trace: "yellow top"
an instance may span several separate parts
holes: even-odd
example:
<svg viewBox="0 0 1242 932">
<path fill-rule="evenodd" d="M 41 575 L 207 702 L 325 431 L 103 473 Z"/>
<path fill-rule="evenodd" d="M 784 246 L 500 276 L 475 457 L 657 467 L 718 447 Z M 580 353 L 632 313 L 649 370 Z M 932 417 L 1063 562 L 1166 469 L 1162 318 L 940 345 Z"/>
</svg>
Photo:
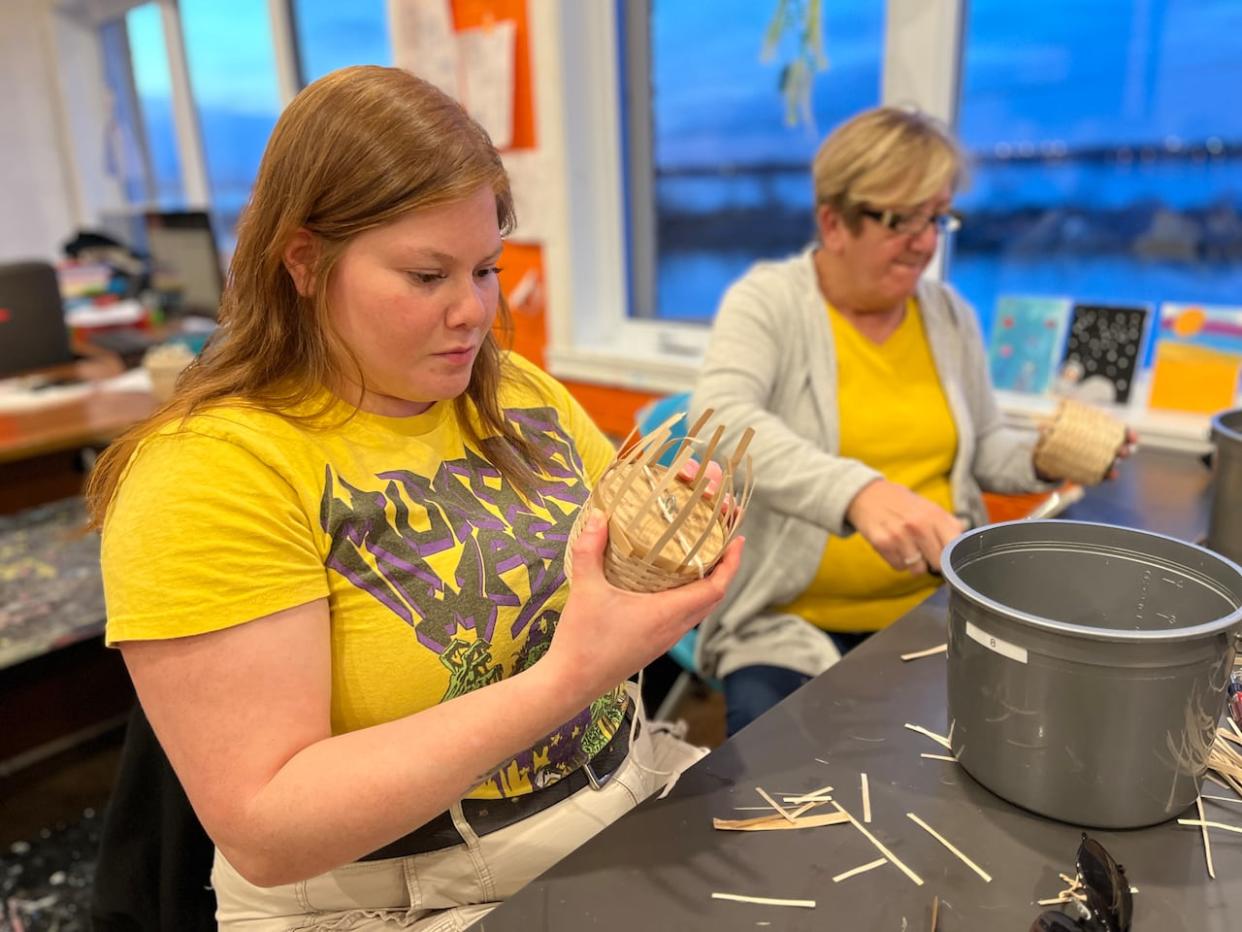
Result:
<svg viewBox="0 0 1242 932">
<path fill-rule="evenodd" d="M 505 378 L 500 401 L 509 418 L 553 460 L 529 499 L 517 493 L 475 446 L 466 443 L 449 402 L 438 403 L 422 415 L 400 419 L 359 412 L 343 423 L 339 414 L 309 426 L 240 403 L 222 404 L 143 441 L 127 471 L 104 525 L 102 558 L 108 612 L 107 643 L 195 635 L 241 624 L 324 597 L 330 608 L 332 672 L 331 725 L 334 735 L 407 716 L 518 672 L 536 662 L 546 651 L 567 598 L 563 561 L 566 536 L 591 486 L 612 459 L 612 446 L 563 387 L 525 361 L 511 357 L 528 380 Z M 498 770 L 468 796 L 486 799 L 522 795 L 577 769 L 604 746 L 620 726 L 628 699 L 619 686 Z"/>
<path fill-rule="evenodd" d="M 836 347 L 838 377 L 837 399 L 840 415 L 840 455 L 868 464 L 886 477 L 952 512 L 952 499 L 949 475 L 956 453 L 957 431 L 934 364 L 917 302 L 911 297 L 904 320 L 882 345 L 871 341 L 830 305 L 828 311 Z M 858 533 L 845 538 L 830 536 L 816 575 L 804 593 L 783 608 L 826 630 L 844 632 L 876 631 L 890 624 L 930 594 L 938 585 L 936 578 L 892 569 Z"/>
</svg>

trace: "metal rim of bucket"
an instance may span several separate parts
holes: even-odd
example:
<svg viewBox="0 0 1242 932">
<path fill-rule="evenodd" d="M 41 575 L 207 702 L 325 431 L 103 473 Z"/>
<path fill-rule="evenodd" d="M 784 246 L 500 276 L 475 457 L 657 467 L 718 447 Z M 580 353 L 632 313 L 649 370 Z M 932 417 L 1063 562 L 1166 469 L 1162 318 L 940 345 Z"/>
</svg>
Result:
<svg viewBox="0 0 1242 932">
<path fill-rule="evenodd" d="M 1211 430 L 1213 435 L 1221 435 L 1236 443 L 1242 443 L 1242 408 L 1222 411 L 1211 419 Z M 1238 422 L 1232 425 L 1225 422 Z"/>
<path fill-rule="evenodd" d="M 1210 549 L 1163 534 L 1097 522 L 1050 519 L 1040 520 L 1021 519 L 986 525 L 967 531 L 947 544 L 941 553 L 941 572 L 953 591 L 984 609 L 1044 630 L 1092 640 L 1131 642 L 1155 642 L 1191 640 L 1220 633 L 1242 620 L 1242 603 L 1226 616 L 1194 626 L 1169 630 L 1125 630 L 1070 624 L 1012 608 L 986 596 L 964 582 L 952 566 L 952 554 L 955 549 L 977 535 L 1003 527 L 1040 525 L 1051 527 L 1069 525 L 1108 528 L 1171 543 L 1197 551 L 1234 570 L 1242 577 L 1242 566 Z"/>
</svg>

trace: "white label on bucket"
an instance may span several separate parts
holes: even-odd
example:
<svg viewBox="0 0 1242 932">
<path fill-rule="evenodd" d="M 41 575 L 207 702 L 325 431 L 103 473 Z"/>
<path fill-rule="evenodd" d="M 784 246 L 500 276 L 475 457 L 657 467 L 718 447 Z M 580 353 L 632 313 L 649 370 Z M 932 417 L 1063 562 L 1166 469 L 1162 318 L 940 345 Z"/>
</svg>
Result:
<svg viewBox="0 0 1242 932">
<path fill-rule="evenodd" d="M 1024 664 L 1028 662 L 1027 650 L 1019 646 L 996 637 L 987 633 L 972 623 L 968 621 L 965 627 L 966 633 L 969 637 L 985 647 L 997 653 Z"/>
</svg>

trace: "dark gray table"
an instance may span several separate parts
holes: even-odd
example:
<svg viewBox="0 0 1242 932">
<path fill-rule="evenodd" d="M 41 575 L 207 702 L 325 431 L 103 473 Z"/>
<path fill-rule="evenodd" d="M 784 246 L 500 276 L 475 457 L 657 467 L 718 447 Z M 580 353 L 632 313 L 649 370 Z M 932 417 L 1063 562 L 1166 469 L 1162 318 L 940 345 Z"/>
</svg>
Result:
<svg viewBox="0 0 1242 932">
<path fill-rule="evenodd" d="M 868 642 L 687 771 L 669 798 L 645 803 L 532 883 L 478 926 L 483 932 L 663 929 L 922 930 L 929 928 L 932 895 L 941 897 L 939 932 L 1027 930 L 1040 909 L 1034 902 L 1064 888 L 1057 872 L 1071 873 L 1081 829 L 1030 814 L 992 795 L 952 762 L 920 758 L 920 753 L 946 753 L 942 747 L 902 727 L 908 721 L 945 734 L 945 664 L 942 656 L 902 663 L 899 654 L 945 642 L 946 598 L 942 591 Z M 1212 833 L 1217 880 L 1208 881 L 1199 831 L 1169 823 L 1141 831 L 1092 833 L 1124 864 L 1136 888 L 1134 932 L 1220 932 L 1242 924 L 1242 836 Z M 1066 517 L 1126 524 L 1194 540 L 1206 529 L 1208 472 L 1196 457 L 1141 450 L 1119 481 L 1091 491 Z M 852 826 L 761 833 L 715 832 L 711 818 L 752 816 L 733 807 L 761 804 L 755 785 L 773 792 L 802 792 L 832 784 L 836 800 L 861 819 L 860 771 L 869 774 L 874 834 L 925 880 L 919 887 L 890 864 L 835 884 L 832 876 L 881 856 Z M 818 901 L 815 909 L 780 908 L 711 900 L 712 891 Z M 905 816 L 914 812 L 994 876 L 987 884 Z M 1242 825 L 1242 806 L 1208 803 L 1208 818 Z"/>
</svg>

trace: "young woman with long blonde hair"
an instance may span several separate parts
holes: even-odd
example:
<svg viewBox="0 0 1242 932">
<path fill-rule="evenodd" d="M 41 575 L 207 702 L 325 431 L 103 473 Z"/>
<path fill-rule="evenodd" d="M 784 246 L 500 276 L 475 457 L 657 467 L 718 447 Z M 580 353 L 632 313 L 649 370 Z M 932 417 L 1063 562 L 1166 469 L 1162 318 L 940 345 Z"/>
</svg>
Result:
<svg viewBox="0 0 1242 932">
<path fill-rule="evenodd" d="M 358 67 L 335 72 L 305 89 L 286 109 L 273 133 L 242 223 L 222 305 L 220 333 L 163 410 L 107 450 L 88 490 L 102 538 L 109 642 L 120 648 L 148 718 L 217 851 L 213 873 L 221 929 L 461 928 L 655 790 L 699 755 L 683 743 L 632 724 L 642 714 L 624 680 L 666 649 L 717 605 L 738 565 L 737 544 L 710 577 L 668 594 L 636 595 L 609 587 L 600 570 L 606 530 L 597 519 L 576 545 L 574 590 L 567 592 L 562 565 L 568 530 L 612 448 L 563 387 L 495 342 L 493 320 L 506 317 L 495 268 L 514 213 L 505 170 L 488 138 L 457 104 L 429 85 L 397 69 Z"/>
</svg>

